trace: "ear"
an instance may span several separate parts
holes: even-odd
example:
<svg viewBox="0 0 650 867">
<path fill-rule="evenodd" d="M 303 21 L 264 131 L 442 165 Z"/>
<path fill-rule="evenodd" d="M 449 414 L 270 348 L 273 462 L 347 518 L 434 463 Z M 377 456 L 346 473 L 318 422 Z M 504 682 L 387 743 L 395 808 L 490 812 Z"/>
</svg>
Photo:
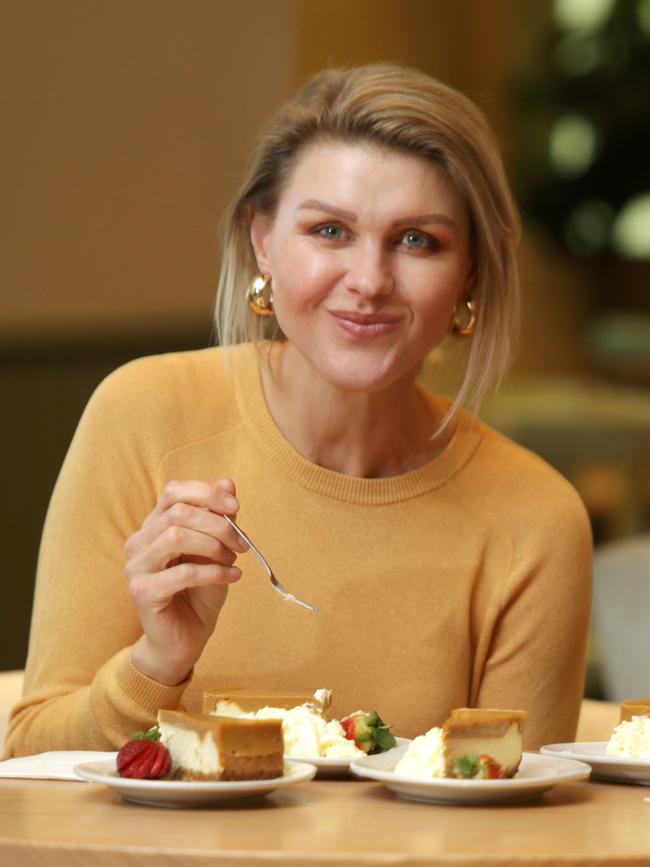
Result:
<svg viewBox="0 0 650 867">
<path fill-rule="evenodd" d="M 260 272 L 266 273 L 270 272 L 269 238 L 273 222 L 270 217 L 260 212 L 250 208 L 248 212 L 250 239 Z"/>
</svg>

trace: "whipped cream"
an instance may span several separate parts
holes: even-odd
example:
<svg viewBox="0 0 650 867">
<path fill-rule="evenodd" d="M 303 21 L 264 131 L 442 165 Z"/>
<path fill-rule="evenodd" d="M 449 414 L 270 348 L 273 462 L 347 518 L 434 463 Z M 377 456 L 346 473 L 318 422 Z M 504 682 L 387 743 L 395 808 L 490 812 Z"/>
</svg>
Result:
<svg viewBox="0 0 650 867">
<path fill-rule="evenodd" d="M 631 720 L 624 721 L 615 727 L 605 750 L 607 755 L 650 760 L 650 718 L 646 716 L 632 716 Z"/>
<path fill-rule="evenodd" d="M 326 708 L 331 702 L 331 690 L 318 690 L 315 694 L 313 703 L 308 703 L 287 709 L 267 706 L 252 712 L 243 712 L 235 702 L 219 702 L 218 709 L 213 715 L 255 719 L 281 719 L 285 747 L 284 756 L 331 758 L 355 758 L 364 754 L 362 750 L 358 749 L 353 741 L 347 738 L 340 722 L 336 720 L 327 721 L 322 717 L 321 708 Z"/>
<path fill-rule="evenodd" d="M 441 778 L 445 776 L 445 759 L 444 754 L 443 731 L 442 727 L 434 727 L 424 734 L 415 738 L 411 743 L 406 753 L 394 768 L 394 773 L 422 779 L 428 779 Z"/>
</svg>

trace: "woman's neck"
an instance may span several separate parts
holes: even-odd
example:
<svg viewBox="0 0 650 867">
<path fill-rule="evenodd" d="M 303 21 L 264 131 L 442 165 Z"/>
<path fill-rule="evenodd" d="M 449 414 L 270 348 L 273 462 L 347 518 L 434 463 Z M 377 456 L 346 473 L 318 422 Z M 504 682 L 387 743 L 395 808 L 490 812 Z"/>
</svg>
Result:
<svg viewBox="0 0 650 867">
<path fill-rule="evenodd" d="M 261 374 L 264 393 L 269 410 L 277 426 L 287 441 L 310 462 L 349 476 L 372 478 L 393 476 L 416 469 L 434 459 L 447 444 L 453 431 L 451 425 L 439 434 L 433 436 L 442 419 L 417 387 L 414 375 L 383 390 L 371 393 L 343 391 L 322 378 L 305 363 L 294 363 L 292 351 L 286 352 L 285 347 L 274 345 L 269 355 L 262 355 Z"/>
</svg>

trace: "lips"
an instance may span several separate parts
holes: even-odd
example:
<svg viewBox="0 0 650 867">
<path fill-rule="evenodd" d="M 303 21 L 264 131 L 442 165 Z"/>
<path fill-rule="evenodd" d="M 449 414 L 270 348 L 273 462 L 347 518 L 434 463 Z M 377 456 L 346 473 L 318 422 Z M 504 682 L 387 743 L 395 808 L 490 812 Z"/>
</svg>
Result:
<svg viewBox="0 0 650 867">
<path fill-rule="evenodd" d="M 331 310 L 330 314 L 341 328 L 347 332 L 356 336 L 365 337 L 381 336 L 390 332 L 397 328 L 401 321 L 401 317 L 394 314 L 378 312 L 369 314 L 350 310 Z"/>
<path fill-rule="evenodd" d="M 378 313 L 367 314 L 357 311 L 335 310 L 331 312 L 336 318 L 362 325 L 385 324 L 393 324 L 398 322 L 400 317 L 394 314 Z"/>
</svg>

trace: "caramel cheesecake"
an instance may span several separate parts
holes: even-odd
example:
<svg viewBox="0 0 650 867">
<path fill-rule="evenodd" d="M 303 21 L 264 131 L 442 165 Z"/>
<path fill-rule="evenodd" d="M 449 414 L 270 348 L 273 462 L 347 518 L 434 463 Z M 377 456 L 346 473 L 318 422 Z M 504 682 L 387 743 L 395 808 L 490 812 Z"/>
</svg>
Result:
<svg viewBox="0 0 650 867">
<path fill-rule="evenodd" d="M 158 714 L 158 723 L 161 743 L 170 751 L 172 764 L 171 777 L 183 780 L 220 780 L 225 781 L 270 779 L 282 776 L 284 747 L 281 721 L 273 719 L 260 720 L 214 716 L 161 709 Z"/>
<path fill-rule="evenodd" d="M 621 706 L 619 723 L 614 729 L 606 746 L 606 755 L 632 759 L 650 760 L 650 699 L 636 699 L 624 701 Z"/>
<path fill-rule="evenodd" d="M 522 711 L 491 709 L 460 708 L 453 711 L 442 727 L 434 727 L 424 735 L 415 738 L 405 754 L 395 767 L 395 773 L 426 779 L 443 778 L 486 779 L 497 779 L 513 777 L 518 770 L 522 755 L 522 724 L 526 714 Z"/>
<path fill-rule="evenodd" d="M 204 714 L 211 714 L 237 716 L 243 713 L 252 713 L 266 707 L 289 709 L 303 705 L 313 706 L 316 711 L 321 713 L 325 712 L 331 703 L 331 690 L 321 689 L 314 693 L 288 692 L 272 690 L 262 690 L 233 687 L 234 688 L 211 688 L 203 690 L 203 699 L 202 708 Z"/>
<path fill-rule="evenodd" d="M 643 698 L 623 701 L 620 710 L 620 722 L 631 720 L 634 717 L 646 717 L 650 718 L 650 698 Z"/>
<path fill-rule="evenodd" d="M 522 754 L 522 724 L 526 712 L 508 710 L 461 708 L 453 711 L 443 726 L 443 736 L 445 747 L 445 776 L 477 776 L 471 772 L 473 765 L 477 763 L 479 772 L 482 758 L 487 769 L 486 778 L 509 778 L 515 775 L 520 765 Z M 494 765 L 498 766 L 498 772 L 494 770 Z"/>
<path fill-rule="evenodd" d="M 281 720 L 286 756 L 304 758 L 352 759 L 364 754 L 348 736 L 339 720 L 327 719 L 325 712 L 332 702 L 332 690 L 319 688 L 314 694 L 290 693 L 268 690 L 238 689 L 221 689 L 213 688 L 203 691 L 203 713 L 240 718 Z"/>
</svg>

